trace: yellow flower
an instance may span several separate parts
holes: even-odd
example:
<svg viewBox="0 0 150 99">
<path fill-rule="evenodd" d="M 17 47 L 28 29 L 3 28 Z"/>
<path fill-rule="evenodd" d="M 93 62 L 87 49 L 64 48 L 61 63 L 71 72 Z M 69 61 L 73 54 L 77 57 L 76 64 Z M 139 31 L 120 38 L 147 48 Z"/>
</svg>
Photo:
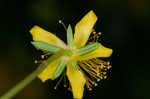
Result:
<svg viewBox="0 0 150 99">
<path fill-rule="evenodd" d="M 90 44 L 87 44 L 88 39 L 92 32 L 95 34 L 95 32 L 93 32 L 93 28 L 97 20 L 97 17 L 93 11 L 89 11 L 77 24 L 76 23 L 74 36 L 73 38 L 72 33 L 71 26 L 68 27 L 67 32 L 67 44 L 66 44 L 56 36 L 53 34 L 43 29 L 38 26 L 34 26 L 30 31 L 33 37 L 33 41 L 38 42 L 39 45 L 34 46 L 37 47 L 42 45 L 43 49 L 44 50 L 52 50 L 52 54 L 59 54 L 60 56 L 50 63 L 48 65 L 38 76 L 42 81 L 43 82 L 44 82 L 49 79 L 53 80 L 60 76 L 60 74 L 66 74 L 68 78 L 71 85 L 71 89 L 73 93 L 73 97 L 77 99 L 81 99 L 83 96 L 84 86 L 86 85 L 89 90 L 91 90 L 91 85 L 93 85 L 97 86 L 96 82 L 102 80 L 100 79 L 106 78 L 106 71 L 111 67 L 108 62 L 102 61 L 104 60 L 99 59 L 99 57 L 109 57 L 112 53 L 112 49 L 107 48 L 98 42 Z M 44 47 L 47 46 L 51 45 L 51 47 Z M 41 42 L 43 43 L 39 43 L 39 42 Z M 66 71 L 66 73 L 63 72 Z M 41 44 L 46 44 L 44 45 Z"/>
</svg>

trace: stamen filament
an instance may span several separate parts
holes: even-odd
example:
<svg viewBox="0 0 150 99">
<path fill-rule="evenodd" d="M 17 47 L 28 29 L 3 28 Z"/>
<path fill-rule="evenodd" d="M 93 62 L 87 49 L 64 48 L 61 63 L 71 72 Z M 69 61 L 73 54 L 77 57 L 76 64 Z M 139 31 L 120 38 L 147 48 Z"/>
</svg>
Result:
<svg viewBox="0 0 150 99">
<path fill-rule="evenodd" d="M 63 78 L 63 74 L 57 83 L 54 88 L 56 90 L 58 86 L 62 80 Z"/>
<path fill-rule="evenodd" d="M 88 73 L 90 77 L 89 77 L 85 74 L 84 74 L 86 81 L 86 85 L 89 90 L 92 90 L 91 86 L 93 85 L 95 86 L 99 85 L 95 82 L 99 82 L 101 79 L 105 79 L 107 78 L 106 74 L 107 74 L 106 70 L 108 70 L 112 67 L 109 65 L 111 63 L 107 62 L 106 62 L 100 59 L 96 58 L 88 60 L 85 61 L 82 61 L 78 62 L 79 66 L 86 72 Z"/>
<path fill-rule="evenodd" d="M 62 20 L 59 20 L 59 24 L 63 24 L 62 25 L 64 28 L 67 33 L 67 28 L 65 24 L 64 24 Z"/>
</svg>

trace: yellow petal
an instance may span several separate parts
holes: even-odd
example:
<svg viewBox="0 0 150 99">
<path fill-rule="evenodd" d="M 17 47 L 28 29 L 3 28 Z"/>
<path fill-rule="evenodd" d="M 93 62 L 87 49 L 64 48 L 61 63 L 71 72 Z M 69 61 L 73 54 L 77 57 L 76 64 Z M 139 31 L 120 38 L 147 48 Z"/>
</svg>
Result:
<svg viewBox="0 0 150 99">
<path fill-rule="evenodd" d="M 84 90 L 84 86 L 86 82 L 86 81 L 82 72 L 77 69 L 76 71 L 73 66 L 69 63 L 67 65 L 67 76 L 71 85 L 73 94 L 73 97 L 76 99 L 82 99 Z"/>
<path fill-rule="evenodd" d="M 45 30 L 38 26 L 34 26 L 30 31 L 30 32 L 32 35 L 34 41 L 39 41 L 49 43 L 59 47 L 66 48 L 66 47 L 65 43 L 56 36 L 53 34 Z"/>
<path fill-rule="evenodd" d="M 97 49 L 92 52 L 82 56 L 77 56 L 77 58 L 76 56 L 77 60 L 88 60 L 93 58 L 102 57 L 109 57 L 112 53 L 112 49 L 108 48 L 105 47 L 101 44 Z"/>
<path fill-rule="evenodd" d="M 97 19 L 97 17 L 93 11 L 92 10 L 90 11 L 76 24 L 75 29 L 74 39 L 74 43 L 77 48 L 79 48 L 85 45 L 89 37 L 91 32 L 92 32 L 94 24 L 96 23 Z"/>
<path fill-rule="evenodd" d="M 53 79 L 52 80 L 54 79 L 54 74 L 59 63 L 60 59 L 57 59 L 55 60 L 48 65 L 38 76 L 38 78 L 42 80 L 42 82 L 44 82 L 49 79 Z"/>
</svg>

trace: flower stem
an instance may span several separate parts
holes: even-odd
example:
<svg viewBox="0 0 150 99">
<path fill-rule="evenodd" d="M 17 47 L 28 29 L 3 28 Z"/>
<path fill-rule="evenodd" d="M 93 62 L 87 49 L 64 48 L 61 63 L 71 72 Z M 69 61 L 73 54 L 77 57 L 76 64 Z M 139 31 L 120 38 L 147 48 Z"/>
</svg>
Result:
<svg viewBox="0 0 150 99">
<path fill-rule="evenodd" d="M 10 99 L 23 89 L 25 87 L 32 81 L 36 78 L 39 73 L 39 69 L 36 70 L 32 72 L 32 73 L 19 83 L 11 89 L 6 93 L 0 97 L 0 99 Z"/>
<path fill-rule="evenodd" d="M 59 58 L 60 55 L 54 55 L 52 56 L 45 61 L 43 61 L 43 63 L 39 65 L 37 69 L 30 74 L 23 80 L 12 88 L 13 89 L 8 90 L 8 92 L 7 92 L 3 95 L 0 97 L 0 99 L 11 99 L 13 97 L 24 88 L 36 78 L 38 74 L 42 72 L 48 65 L 48 64 L 58 58 Z"/>
</svg>

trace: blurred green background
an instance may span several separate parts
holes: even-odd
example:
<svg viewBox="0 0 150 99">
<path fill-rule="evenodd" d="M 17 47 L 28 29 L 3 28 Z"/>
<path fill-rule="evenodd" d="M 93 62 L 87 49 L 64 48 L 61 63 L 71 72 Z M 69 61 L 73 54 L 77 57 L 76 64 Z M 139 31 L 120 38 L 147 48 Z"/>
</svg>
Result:
<svg viewBox="0 0 150 99">
<path fill-rule="evenodd" d="M 96 32 L 101 31 L 102 33 L 101 43 L 108 47 L 113 48 L 114 52 L 110 59 L 113 67 L 108 78 L 100 83 L 98 87 L 94 88 L 92 92 L 85 91 L 84 95 L 84 99 L 108 99 L 112 98 L 119 99 L 150 99 L 149 91 L 150 89 L 150 76 L 149 72 L 150 66 L 149 59 L 149 55 L 150 47 L 149 49 L 150 23 L 150 0 L 88 0 L 84 1 L 78 0 L 0 0 L 0 95 L 1 95 L 25 77 L 34 70 L 36 69 L 37 65 L 34 64 L 34 60 L 39 58 L 40 53 L 30 44 L 32 38 L 28 31 L 35 25 L 38 25 L 44 28 L 57 35 L 64 40 L 66 35 L 64 30 L 62 26 L 58 22 L 59 19 L 62 19 L 66 25 L 70 24 L 73 26 L 90 10 L 94 10 L 99 19 L 95 26 Z M 48 81 L 44 84 L 38 79 L 36 79 L 28 86 L 22 91 L 13 98 L 14 99 L 58 99 L 62 98 L 67 99 L 72 99 L 72 93 L 63 88 L 60 85 L 57 90 L 53 90 L 53 86 L 55 86 L 56 81 Z"/>
</svg>

